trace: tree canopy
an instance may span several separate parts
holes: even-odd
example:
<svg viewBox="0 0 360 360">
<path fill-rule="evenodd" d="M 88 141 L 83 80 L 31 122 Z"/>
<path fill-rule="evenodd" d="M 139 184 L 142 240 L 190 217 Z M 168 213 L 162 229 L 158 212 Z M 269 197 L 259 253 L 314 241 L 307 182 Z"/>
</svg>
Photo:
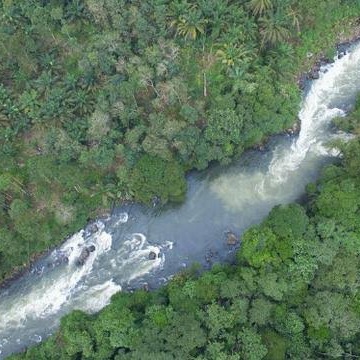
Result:
<svg viewBox="0 0 360 360">
<path fill-rule="evenodd" d="M 359 149 L 360 140 L 358 138 L 345 145 L 343 164 L 328 167 L 319 181 L 309 188 L 308 201 L 304 206 L 297 204 L 276 206 L 262 224 L 253 226 L 243 236 L 235 265 L 214 265 L 211 271 L 200 273 L 195 268 L 179 274 L 164 287 L 152 292 L 138 290 L 133 293 L 119 293 L 113 296 L 111 304 L 95 315 L 90 315 L 77 311 L 63 317 L 58 333 L 38 346 L 9 358 L 14 359 L 219 359 L 254 360 L 356 358 L 360 356 L 360 293 L 359 276 L 360 230 L 358 222 L 353 220 L 360 210 L 359 177 L 352 172 L 352 166 L 360 166 L 359 154 L 354 158 L 354 149 Z M 333 199 L 331 207 L 325 199 Z"/>
<path fill-rule="evenodd" d="M 318 56 L 330 54 L 336 41 L 346 39 L 358 24 L 359 1 L 317 0 L 199 0 L 131 0 L 5 0 L 0 3 L 0 262 L 0 282 L 25 265 L 38 254 L 54 246 L 94 217 L 122 201 L 135 200 L 147 203 L 158 197 L 161 203 L 183 200 L 186 189 L 185 172 L 191 169 L 204 169 L 214 161 L 226 164 L 245 150 L 262 142 L 269 135 L 280 132 L 295 122 L 301 97 L 296 81 L 301 72 L 309 69 Z M 24 356 L 30 359 L 118 359 L 122 358 L 143 359 L 197 358 L 201 359 L 314 358 L 359 356 L 357 283 L 358 209 L 359 141 L 343 145 L 344 167 L 329 167 L 318 185 L 309 186 L 310 205 L 305 209 L 295 205 L 275 208 L 265 223 L 246 232 L 238 268 L 220 267 L 200 277 L 181 275 L 165 288 L 152 294 L 117 295 L 109 308 L 95 317 L 75 312 L 64 319 L 59 334 Z M 359 134 L 358 108 L 353 115 L 337 124 Z M 343 266 L 345 258 L 352 262 Z"/>
</svg>

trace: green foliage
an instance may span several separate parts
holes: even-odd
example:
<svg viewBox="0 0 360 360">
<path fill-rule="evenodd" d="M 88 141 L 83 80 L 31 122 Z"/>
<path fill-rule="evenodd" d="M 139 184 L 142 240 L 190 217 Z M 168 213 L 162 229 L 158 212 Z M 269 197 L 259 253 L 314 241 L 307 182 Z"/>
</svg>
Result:
<svg viewBox="0 0 360 360">
<path fill-rule="evenodd" d="M 194 2 L 178 1 L 119 2 L 112 0 L 56 1 L 8 1 L 0 5 L 1 24 L 0 29 L 0 148 L 1 226 L 11 233 L 10 237 L 16 246 L 28 249 L 17 253 L 10 247 L 2 247 L 8 261 L 0 262 L 0 279 L 9 275 L 14 267 L 26 263 L 34 253 L 55 245 L 65 236 L 83 226 L 85 219 L 95 216 L 101 208 L 111 206 L 118 201 L 135 199 L 149 203 L 154 195 L 159 195 L 163 202 L 184 199 L 183 170 L 204 169 L 214 160 L 226 164 L 245 149 L 259 143 L 267 136 L 292 125 L 300 99 L 294 78 L 307 63 L 306 53 L 310 51 L 317 54 L 333 45 L 338 33 L 346 33 L 351 29 L 360 5 L 356 2 L 342 3 L 332 0 L 320 4 L 314 0 L 292 1 L 266 0 L 251 0 L 240 3 L 218 0 Z M 29 210 L 20 216 L 11 215 L 12 202 L 18 200 L 26 204 Z M 357 111 L 342 123 L 345 128 L 357 131 Z M 148 161 L 149 169 L 143 158 L 145 154 L 158 161 Z M 357 152 L 356 145 L 351 145 L 346 152 Z M 44 234 L 36 241 L 36 234 Z M 352 172 L 358 171 L 354 163 Z M 6 186 L 6 178 L 12 181 Z"/>
<path fill-rule="evenodd" d="M 266 348 L 267 346 L 268 352 L 265 358 L 267 360 L 285 360 L 286 352 L 286 340 L 277 333 L 276 332 L 271 330 L 267 330 L 263 335 L 263 338 Z"/>
<path fill-rule="evenodd" d="M 281 205 L 273 209 L 270 213 L 268 217 L 266 222 L 273 230 L 277 236 L 284 239 L 293 237 L 294 238 L 299 238 L 303 236 L 309 224 L 309 220 L 304 209 L 300 205 L 294 204 L 289 205 Z"/>
<path fill-rule="evenodd" d="M 93 353 L 94 349 L 93 346 L 93 342 L 89 327 L 89 316 L 84 313 L 80 311 L 74 311 L 69 315 L 65 317 L 61 320 L 61 325 L 64 330 L 61 335 L 61 341 L 63 341 L 66 346 L 66 353 L 71 357 L 78 354 L 83 354 L 85 358 L 89 358 Z"/>
<path fill-rule="evenodd" d="M 278 239 L 272 230 L 266 227 L 258 228 L 255 227 L 247 232 L 243 237 L 242 242 L 242 252 L 238 254 L 240 257 L 245 259 L 252 267 L 260 267 L 266 264 L 276 266 L 283 260 L 291 255 L 291 249 L 284 248 L 283 244 L 279 244 Z M 277 250 L 283 248 L 284 250 L 280 252 Z"/>
<path fill-rule="evenodd" d="M 26 264 L 34 255 L 51 247 L 82 226 L 86 220 L 117 201 L 134 199 L 150 204 L 157 195 L 162 202 L 183 200 L 186 188 L 184 170 L 206 168 L 212 160 L 227 164 L 233 156 L 292 125 L 297 113 L 300 96 L 294 80 L 300 72 L 308 69 L 319 53 L 330 54 L 339 36 L 345 37 L 357 24 L 360 5 L 358 1 L 274 0 L 223 1 L 124 1 L 106 0 L 62 1 L 7 0 L 0 3 L 0 57 L 0 281 L 10 274 L 13 269 Z M 296 205 L 275 207 L 264 223 L 244 233 L 236 267 L 219 267 L 199 277 L 190 274 L 178 277 L 163 289 L 151 294 L 143 292 L 116 295 L 111 305 L 92 317 L 77 311 L 63 319 L 58 334 L 37 347 L 12 358 L 39 359 L 230 359 L 310 359 L 360 356 L 358 275 L 359 271 L 360 141 L 356 139 L 340 146 L 344 154 L 343 166 L 328 167 L 320 182 L 309 187 L 310 201 L 306 208 Z M 352 115 L 334 122 L 344 129 L 359 134 L 359 100 Z M 316 56 L 307 58 L 309 51 Z"/>
<path fill-rule="evenodd" d="M 137 200 L 150 204 L 157 195 L 160 198 L 162 203 L 166 203 L 168 201 L 181 201 L 184 199 L 186 188 L 186 183 L 183 170 L 179 164 L 175 162 L 168 162 L 159 158 L 147 155 L 143 155 L 136 164 L 131 174 L 130 187 L 135 194 Z"/>
<path fill-rule="evenodd" d="M 291 358 L 313 359 L 345 356 L 350 353 L 352 357 L 360 356 L 358 344 L 360 337 L 360 304 L 358 275 L 360 266 L 359 258 L 360 246 L 359 237 L 360 231 L 352 217 L 355 208 L 360 208 L 360 198 L 357 194 L 360 183 L 358 176 L 353 174 L 354 163 L 360 165 L 359 153 L 350 165 L 348 159 L 355 154 L 352 150 L 344 156 L 343 165 L 330 166 L 313 190 L 311 201 L 305 208 L 297 204 L 284 205 L 275 207 L 263 223 L 250 229 L 243 235 L 236 265 L 214 266 L 212 270 L 199 275 L 198 271 L 191 271 L 178 275 L 165 287 L 153 292 L 137 291 L 131 294 L 121 293 L 114 296 L 111 304 L 97 314 L 89 316 L 77 310 L 63 319 L 58 333 L 37 347 L 11 358 L 15 359 L 114 359 L 188 359 L 274 360 Z M 26 202 L 14 201 L 10 212 L 14 218 L 21 219 L 28 208 Z M 145 162 L 144 169 L 167 164 L 165 160 L 145 155 L 140 161 Z M 329 206 L 325 200 L 337 195 L 339 211 Z M 9 188 L 9 183 L 4 176 L 2 183 L 5 189 Z"/>
</svg>

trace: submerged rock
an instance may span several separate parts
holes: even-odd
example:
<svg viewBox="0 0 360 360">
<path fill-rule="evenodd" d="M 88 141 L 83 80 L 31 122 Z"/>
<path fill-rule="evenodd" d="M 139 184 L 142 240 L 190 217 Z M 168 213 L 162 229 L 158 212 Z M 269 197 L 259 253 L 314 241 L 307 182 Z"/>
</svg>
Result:
<svg viewBox="0 0 360 360">
<path fill-rule="evenodd" d="M 67 256 L 62 257 L 57 259 L 53 262 L 53 266 L 58 266 L 62 264 L 66 264 L 70 261 L 69 260 Z"/>
<path fill-rule="evenodd" d="M 151 260 L 155 260 L 157 257 L 156 253 L 153 251 L 152 250 L 149 254 L 148 259 Z"/>
<path fill-rule="evenodd" d="M 345 42 L 343 43 L 337 44 L 336 48 L 337 48 L 338 55 L 342 55 L 342 56 L 346 55 L 348 50 L 351 45 L 351 42 Z"/>
<path fill-rule="evenodd" d="M 96 223 L 94 223 L 88 226 L 90 227 L 88 228 L 89 232 L 93 234 L 94 233 L 98 232 L 99 230 L 99 229 Z"/>
<path fill-rule="evenodd" d="M 99 231 L 99 228 L 97 224 L 95 223 L 91 223 L 87 225 L 84 232 L 84 236 L 86 239 L 91 237 L 91 236 Z"/>
<path fill-rule="evenodd" d="M 319 70 L 314 69 L 314 70 L 311 71 L 309 75 L 310 79 L 319 79 L 320 75 L 319 74 Z"/>
<path fill-rule="evenodd" d="M 298 85 L 301 90 L 304 90 L 306 86 L 306 84 L 308 80 L 308 78 L 307 74 L 304 73 L 300 75 L 298 79 Z"/>
<path fill-rule="evenodd" d="M 205 255 L 205 260 L 208 264 L 212 263 L 215 257 L 218 256 L 218 252 L 216 251 L 211 250 L 213 249 L 208 249 Z"/>
<path fill-rule="evenodd" d="M 52 257 L 54 260 L 50 262 L 48 262 L 46 266 L 49 268 L 54 268 L 63 264 L 68 264 L 69 262 L 69 256 L 68 258 L 69 252 L 65 252 L 57 250 L 55 250 L 55 251 L 52 255 Z"/>
</svg>

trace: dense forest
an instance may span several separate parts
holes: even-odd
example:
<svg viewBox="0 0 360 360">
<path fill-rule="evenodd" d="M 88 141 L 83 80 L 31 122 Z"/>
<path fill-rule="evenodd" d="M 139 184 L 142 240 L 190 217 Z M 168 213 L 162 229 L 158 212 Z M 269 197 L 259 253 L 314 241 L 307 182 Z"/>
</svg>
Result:
<svg viewBox="0 0 360 360">
<path fill-rule="evenodd" d="M 309 70 L 317 59 L 332 59 L 335 43 L 349 39 L 358 31 L 360 22 L 360 2 L 356 0 L 147 0 L 2 0 L 0 7 L 0 282 L 25 265 L 36 255 L 54 246 L 95 217 L 121 201 L 160 202 L 182 202 L 186 191 L 185 173 L 192 169 L 205 169 L 213 162 L 227 164 L 246 149 L 260 144 L 269 136 L 292 126 L 296 120 L 301 94 L 298 84 L 300 74 Z M 119 359 L 159 360 L 182 359 L 235 360 L 327 359 L 332 358 L 355 359 L 360 357 L 360 138 L 356 137 L 349 142 L 336 144 L 343 152 L 341 163 L 326 167 L 319 182 L 307 185 L 307 203 L 275 207 L 262 224 L 252 227 L 245 233 L 234 265 L 216 265 L 206 273 L 195 267 L 178 275 L 167 285 L 153 292 L 143 290 L 116 294 L 109 306 L 93 316 L 76 310 L 63 318 L 58 332 L 42 344 L 10 358 L 38 360 Z M 336 126 L 360 135 L 360 99 L 349 117 L 335 120 Z"/>
<path fill-rule="evenodd" d="M 200 274 L 196 268 L 178 275 L 165 287 L 153 292 L 118 293 L 112 299 L 112 303 L 96 315 L 88 315 L 80 311 L 75 311 L 62 319 L 59 333 L 40 345 L 10 359 L 74 359 L 131 359 L 135 360 L 202 359 L 212 360 L 355 359 L 360 357 L 360 182 L 360 138 L 344 144 L 339 144 L 344 154 L 341 164 L 328 166 L 317 184 L 308 184 L 306 205 L 292 204 L 275 207 L 262 224 L 250 228 L 243 236 L 241 248 L 238 253 L 236 265 L 215 265 L 211 271 Z M 341 125 L 345 129 L 360 133 L 360 98 L 356 111 L 346 119 L 341 119 Z"/>
<path fill-rule="evenodd" d="M 295 123 L 300 97 L 297 81 L 299 74 L 310 67 L 320 55 L 332 58 L 336 41 L 346 39 L 358 26 L 359 2 L 355 0 L 245 0 L 241 1 L 219 0 L 179 1 L 161 0 L 135 1 L 121 0 L 5 0 L 0 2 L 0 204 L 0 281 L 29 262 L 37 254 L 51 247 L 118 202 L 132 200 L 150 203 L 155 199 L 163 203 L 183 200 L 186 189 L 185 172 L 191 169 L 204 169 L 213 161 L 225 164 L 248 148 L 263 141 L 268 135 L 281 131 Z"/>
</svg>

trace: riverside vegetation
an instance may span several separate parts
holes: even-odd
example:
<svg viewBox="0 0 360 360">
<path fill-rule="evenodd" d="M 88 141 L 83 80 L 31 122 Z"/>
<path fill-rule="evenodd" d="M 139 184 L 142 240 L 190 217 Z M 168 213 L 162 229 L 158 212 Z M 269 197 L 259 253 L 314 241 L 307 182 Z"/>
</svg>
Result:
<svg viewBox="0 0 360 360">
<path fill-rule="evenodd" d="M 275 207 L 262 224 L 252 227 L 244 234 L 235 265 L 216 265 L 211 270 L 200 275 L 196 268 L 178 275 L 166 286 L 151 292 L 139 290 L 134 293 L 119 293 L 113 296 L 111 304 L 95 315 L 89 315 L 77 310 L 63 318 L 58 333 L 37 347 L 9 358 L 14 360 L 27 359 L 45 360 L 60 359 L 118 359 L 141 360 L 198 359 L 216 360 L 351 359 L 360 357 L 360 220 L 360 137 L 345 144 L 338 144 L 344 155 L 340 164 L 328 166 L 317 183 L 308 185 L 306 205 L 292 204 Z M 352 116 L 338 122 L 345 129 L 360 133 L 360 98 Z"/>
<path fill-rule="evenodd" d="M 184 1 L 153 0 L 148 1 L 102 0 L 42 1 L 4 0 L 0 6 L 1 23 L 0 30 L 0 203 L 0 281 L 43 251 L 53 246 L 116 202 L 132 199 L 149 203 L 155 198 L 162 202 L 183 200 L 186 188 L 184 173 L 190 169 L 205 169 L 211 161 L 226 163 L 245 149 L 259 143 L 267 136 L 292 125 L 296 119 L 300 95 L 296 82 L 297 74 L 316 60 L 305 55 L 323 53 L 339 39 L 345 39 L 357 25 L 360 6 L 358 1 L 316 0 Z"/>
<path fill-rule="evenodd" d="M 332 55 L 328 50 L 337 40 L 346 38 L 357 25 L 360 8 L 358 1 L 270 0 L 228 1 L 93 1 L 6 1 L 1 2 L 0 51 L 2 61 L 0 65 L 0 203 L 0 280 L 34 255 L 56 244 L 113 202 L 133 199 L 149 203 L 156 196 L 162 203 L 181 200 L 185 193 L 184 172 L 192 168 L 205 169 L 212 160 L 226 163 L 266 137 L 292 125 L 296 117 L 300 96 L 296 81 L 299 72 L 309 67 L 314 60 L 308 53 Z M 77 311 L 64 318 L 58 334 L 40 346 L 18 356 L 30 359 L 110 359 L 114 358 L 149 359 L 193 358 L 216 359 L 257 359 L 355 357 L 360 356 L 357 330 L 359 323 L 358 268 L 359 140 L 343 146 L 344 165 L 329 167 L 318 185 L 309 185 L 309 204 L 305 209 L 298 205 L 275 208 L 263 225 L 250 229 L 245 235 L 237 266 L 218 267 L 198 278 L 195 273 L 180 275 L 166 287 L 154 293 L 116 294 L 111 305 L 94 317 Z M 359 128 L 356 113 L 346 121 L 347 128 L 356 132 Z"/>
</svg>

